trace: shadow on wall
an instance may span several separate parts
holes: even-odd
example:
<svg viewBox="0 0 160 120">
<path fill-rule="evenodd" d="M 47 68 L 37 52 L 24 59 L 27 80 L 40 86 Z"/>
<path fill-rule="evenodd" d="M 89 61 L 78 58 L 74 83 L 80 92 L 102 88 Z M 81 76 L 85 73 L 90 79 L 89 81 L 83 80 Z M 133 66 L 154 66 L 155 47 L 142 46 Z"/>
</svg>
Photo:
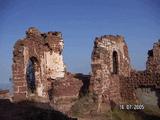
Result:
<svg viewBox="0 0 160 120">
<path fill-rule="evenodd" d="M 37 63 L 37 59 L 35 57 L 31 57 L 33 58 L 30 58 L 27 65 L 26 76 L 27 83 L 28 89 L 29 92 L 34 93 L 35 93 L 36 89 L 36 85 L 35 81 L 36 83 L 35 70 L 35 64 Z"/>
<path fill-rule="evenodd" d="M 160 89 L 156 90 L 156 94 L 158 98 L 158 105 L 160 109 L 160 90 L 158 90 Z"/>
<path fill-rule="evenodd" d="M 54 95 L 53 90 L 54 92 L 54 87 L 53 83 L 51 83 L 51 87 L 48 91 L 48 95 L 50 102 L 52 100 Z"/>
<path fill-rule="evenodd" d="M 90 79 L 90 75 L 83 75 L 82 73 L 78 73 L 75 75 L 75 79 L 76 78 L 82 81 L 83 83 L 82 87 L 81 88 L 79 93 L 79 97 L 81 97 L 87 95 L 89 92 Z"/>
</svg>

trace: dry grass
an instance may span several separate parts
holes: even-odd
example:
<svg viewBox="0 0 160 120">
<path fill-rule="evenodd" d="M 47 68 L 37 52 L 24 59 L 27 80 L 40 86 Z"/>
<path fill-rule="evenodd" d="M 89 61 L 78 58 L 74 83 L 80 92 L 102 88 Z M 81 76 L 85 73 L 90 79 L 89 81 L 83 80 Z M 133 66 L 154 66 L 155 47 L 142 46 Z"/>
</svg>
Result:
<svg viewBox="0 0 160 120">
<path fill-rule="evenodd" d="M 101 112 L 102 113 L 97 112 L 97 105 L 94 103 L 93 96 L 84 96 L 75 103 L 72 107 L 72 115 L 75 117 L 77 117 L 83 120 L 160 120 L 160 117 L 155 114 L 151 114 L 153 113 L 154 113 L 155 108 L 152 109 L 152 112 L 151 109 L 146 108 L 145 111 L 133 111 L 121 110 L 117 108 L 113 109 L 114 110 L 103 111 L 103 113 Z M 150 114 L 148 114 L 149 112 Z"/>
<path fill-rule="evenodd" d="M 96 105 L 95 105 L 91 96 L 85 96 L 81 98 L 72 106 L 71 110 L 73 115 L 74 116 L 81 117 L 87 115 L 85 114 L 90 114 L 90 112 L 94 110 L 95 108 L 96 110 Z"/>
</svg>

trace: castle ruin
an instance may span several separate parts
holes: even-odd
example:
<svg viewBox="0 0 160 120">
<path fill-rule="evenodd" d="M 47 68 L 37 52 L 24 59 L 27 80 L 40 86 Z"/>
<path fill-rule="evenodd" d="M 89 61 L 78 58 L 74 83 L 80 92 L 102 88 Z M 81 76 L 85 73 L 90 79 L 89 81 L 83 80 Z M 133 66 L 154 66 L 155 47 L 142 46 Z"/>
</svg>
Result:
<svg viewBox="0 0 160 120">
<path fill-rule="evenodd" d="M 160 84 L 160 76 L 159 72 L 160 60 L 159 52 L 160 54 L 160 41 L 154 44 L 153 49 L 148 51 L 148 59 L 146 63 L 146 70 L 142 71 L 137 71 L 132 69 L 130 63 L 130 59 L 129 57 L 127 44 L 125 42 L 124 37 L 117 35 L 118 36 L 109 35 L 105 35 L 95 39 L 94 48 L 93 47 L 92 58 L 92 64 L 91 62 L 92 69 L 92 75 L 90 81 L 91 82 L 90 87 L 90 91 L 95 94 L 97 98 L 97 102 L 100 108 L 106 104 L 109 106 L 114 103 L 115 104 L 120 104 L 128 102 L 128 101 L 137 103 L 141 102 L 139 97 L 143 95 L 146 92 L 142 92 L 140 96 L 137 95 L 141 93 L 140 92 L 136 93 L 140 89 L 149 89 L 151 93 L 151 91 L 155 91 L 156 96 L 157 94 L 158 100 L 154 103 L 160 104 L 159 92 Z"/>
<path fill-rule="evenodd" d="M 71 99 L 75 99 L 78 98 L 79 92 L 81 88 L 82 84 L 82 83 L 71 74 L 66 71 L 66 68 L 63 59 L 62 53 L 64 45 L 62 37 L 62 34 L 59 32 L 53 32 L 43 33 L 39 32 L 36 28 L 29 28 L 24 39 L 20 40 L 17 41 L 14 47 L 13 56 L 13 62 L 12 69 L 13 73 L 14 95 L 14 101 L 29 100 L 33 100 L 37 102 L 45 102 L 45 103 L 49 102 L 53 103 L 54 107 L 58 106 L 57 102 L 60 102 L 60 100 L 64 100 L 65 102 L 70 101 L 71 103 Z M 57 108 L 61 108 L 62 104 L 60 107 Z"/>
<path fill-rule="evenodd" d="M 56 32 L 40 33 L 37 29 L 32 27 L 27 30 L 25 38 L 17 41 L 14 47 L 13 56 L 13 62 L 12 69 L 13 73 L 14 93 L 14 101 L 29 100 L 33 100 L 39 102 L 46 102 L 50 103 L 55 108 L 61 111 L 68 111 L 71 107 L 78 99 L 81 93 L 85 94 L 87 92 L 96 96 L 96 101 L 98 105 L 98 110 L 102 106 L 111 106 L 111 103 L 120 104 L 129 101 L 127 100 L 136 102 L 140 100 L 137 95 L 137 88 L 152 88 L 159 95 L 160 82 L 160 41 L 154 44 L 153 49 L 148 51 L 148 59 L 146 65 L 146 70 L 142 71 L 137 71 L 132 69 L 131 67 L 127 44 L 122 36 L 106 35 L 99 37 L 95 38 L 94 46 L 92 54 L 92 58 L 91 66 L 92 70 L 91 75 L 75 74 L 69 73 L 64 63 L 62 53 L 64 44 L 61 32 Z M 160 103 L 159 97 L 157 104 Z"/>
</svg>

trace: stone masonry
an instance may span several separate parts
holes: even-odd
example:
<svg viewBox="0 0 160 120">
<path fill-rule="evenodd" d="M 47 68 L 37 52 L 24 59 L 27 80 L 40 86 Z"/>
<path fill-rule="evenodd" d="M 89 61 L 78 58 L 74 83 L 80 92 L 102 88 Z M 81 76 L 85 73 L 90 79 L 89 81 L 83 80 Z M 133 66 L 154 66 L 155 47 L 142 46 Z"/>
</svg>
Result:
<svg viewBox="0 0 160 120">
<path fill-rule="evenodd" d="M 129 77 L 127 77 L 121 76 L 120 79 L 121 96 L 124 102 L 126 99 L 131 100 L 136 99 L 136 95 L 135 90 L 138 88 L 151 88 L 156 90 L 160 89 L 160 74 L 159 70 L 160 62 L 160 55 L 159 57 L 160 49 L 160 41 L 159 41 L 155 43 L 154 42 L 153 49 L 149 50 L 148 53 L 148 59 L 146 63 L 146 70 L 142 71 L 140 71 L 132 70 Z M 159 97 L 158 99 L 160 99 Z"/>
<path fill-rule="evenodd" d="M 160 41 L 154 44 L 153 49 L 148 51 L 148 59 L 146 65 L 146 70 L 142 71 L 137 71 L 132 69 L 130 65 L 130 59 L 128 53 L 128 49 L 123 37 L 118 35 L 116 36 L 110 35 L 107 35 L 100 37 L 95 40 L 94 46 L 92 54 L 92 64 L 91 62 L 92 69 L 91 82 L 90 87 L 90 91 L 96 96 L 99 107 L 100 109 L 103 105 L 103 103 L 107 103 L 108 106 L 111 106 L 112 103 L 117 104 L 119 104 L 127 102 L 139 102 L 138 98 L 137 98 L 135 90 L 138 88 L 150 88 L 159 89 L 160 87 L 160 76 L 159 72 L 160 60 Z"/>
<path fill-rule="evenodd" d="M 72 77 L 68 80 L 67 81 L 65 63 L 64 65 L 62 53 L 64 45 L 62 37 L 62 34 L 59 32 L 54 32 L 42 33 L 40 32 L 35 28 L 32 27 L 27 30 L 25 38 L 17 41 L 14 47 L 13 56 L 13 63 L 12 68 L 13 72 L 14 94 L 14 101 L 18 101 L 22 100 L 33 99 L 36 101 L 41 102 L 49 102 L 50 100 L 55 101 L 57 101 L 53 99 L 57 99 L 56 95 L 57 96 L 66 97 L 64 96 L 78 97 L 79 91 L 81 87 L 81 81 L 80 81 L 76 79 L 76 80 Z M 66 94 L 62 94 L 62 91 L 66 91 Z M 57 88 L 55 84 L 59 85 Z M 51 95 L 52 92 L 55 95 Z M 70 95 L 68 92 L 67 91 L 70 91 Z M 74 90 L 74 86 L 75 88 L 77 90 Z"/>
<path fill-rule="evenodd" d="M 124 76 L 126 77 L 130 75 L 130 71 L 131 69 L 130 65 L 130 61 L 128 53 L 128 49 L 123 37 L 121 36 L 106 35 L 95 39 L 94 48 L 92 54 L 92 64 L 91 62 L 92 69 L 91 84 L 90 88 L 93 93 L 97 96 L 98 103 L 104 103 L 112 101 L 116 103 L 117 103 L 121 100 L 120 91 L 120 85 L 119 76 Z"/>
<path fill-rule="evenodd" d="M 13 52 L 13 61 L 12 70 L 13 74 L 14 94 L 13 101 L 17 102 L 23 100 L 33 100 L 37 102 L 45 102 L 49 103 L 55 109 L 64 112 L 69 112 L 72 106 L 78 99 L 80 97 L 89 93 L 93 95 L 98 106 L 98 111 L 103 107 L 108 107 L 103 104 L 110 106 L 111 108 L 113 104 L 120 104 L 128 101 L 139 102 L 135 92 L 137 88 L 153 87 L 156 90 L 160 88 L 160 41 L 156 42 L 151 50 L 148 51 L 148 59 L 146 63 L 146 70 L 142 71 L 137 71 L 132 69 L 130 63 L 130 59 L 128 51 L 128 48 L 123 36 L 117 35 L 106 35 L 96 38 L 94 44 L 92 55 L 92 60 L 91 65 L 92 69 L 91 74 L 92 75 L 74 74 L 68 72 L 64 63 L 62 53 L 64 44 L 61 32 L 53 32 L 43 33 L 39 32 L 36 28 L 32 27 L 26 31 L 26 36 L 22 40 L 18 40 L 15 44 Z M 160 97 L 159 102 L 160 104 Z"/>
</svg>

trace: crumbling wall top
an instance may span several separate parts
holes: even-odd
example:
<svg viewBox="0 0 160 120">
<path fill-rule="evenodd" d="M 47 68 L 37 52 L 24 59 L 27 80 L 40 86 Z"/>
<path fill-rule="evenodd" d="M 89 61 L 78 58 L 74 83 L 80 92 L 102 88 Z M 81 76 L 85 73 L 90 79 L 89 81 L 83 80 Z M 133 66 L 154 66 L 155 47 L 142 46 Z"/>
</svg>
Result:
<svg viewBox="0 0 160 120">
<path fill-rule="evenodd" d="M 14 93 L 14 98 L 18 100 L 22 98 L 19 97 L 26 98 L 30 95 L 30 91 L 36 95 L 43 98 L 47 99 L 47 92 L 49 87 L 48 82 L 50 82 L 49 80 L 61 78 L 63 78 L 65 73 L 66 67 L 63 61 L 63 58 L 62 53 L 64 45 L 61 32 L 50 32 L 44 33 L 40 32 L 37 28 L 31 27 L 26 31 L 26 37 L 17 41 L 14 46 L 13 55 L 13 63 L 12 68 L 13 74 L 14 88 L 15 86 Z M 22 84 L 19 84 L 19 80 L 20 82 Z"/>
<path fill-rule="evenodd" d="M 153 48 L 152 49 L 148 51 L 148 59 L 146 63 L 146 67 L 147 71 L 151 72 L 155 72 L 159 73 L 160 69 L 160 62 L 159 64 L 160 58 L 160 40 L 157 41 L 157 42 L 153 44 Z"/>
<path fill-rule="evenodd" d="M 35 36 L 46 38 L 47 36 L 51 36 L 55 37 L 62 38 L 62 33 L 57 31 L 52 32 L 54 31 L 50 31 L 46 33 L 41 33 L 38 29 L 34 27 L 30 27 L 26 32 L 26 36 L 27 38 L 32 37 L 37 37 Z"/>
<path fill-rule="evenodd" d="M 101 41 L 105 39 L 109 39 L 111 41 L 120 42 L 124 42 L 124 37 L 120 35 L 104 35 L 99 37 L 98 38 L 97 36 L 95 40 L 100 42 Z"/>
<path fill-rule="evenodd" d="M 14 56 L 17 52 L 17 55 L 20 54 L 20 50 L 22 52 L 25 46 L 30 47 L 33 49 L 34 48 L 36 48 L 40 50 L 41 51 L 55 51 L 53 52 L 61 54 L 63 50 L 64 46 L 64 44 L 61 32 L 56 32 L 58 31 L 52 32 L 42 33 L 37 29 L 34 27 L 30 27 L 26 32 L 26 37 L 23 39 L 19 39 L 14 46 Z"/>
</svg>

